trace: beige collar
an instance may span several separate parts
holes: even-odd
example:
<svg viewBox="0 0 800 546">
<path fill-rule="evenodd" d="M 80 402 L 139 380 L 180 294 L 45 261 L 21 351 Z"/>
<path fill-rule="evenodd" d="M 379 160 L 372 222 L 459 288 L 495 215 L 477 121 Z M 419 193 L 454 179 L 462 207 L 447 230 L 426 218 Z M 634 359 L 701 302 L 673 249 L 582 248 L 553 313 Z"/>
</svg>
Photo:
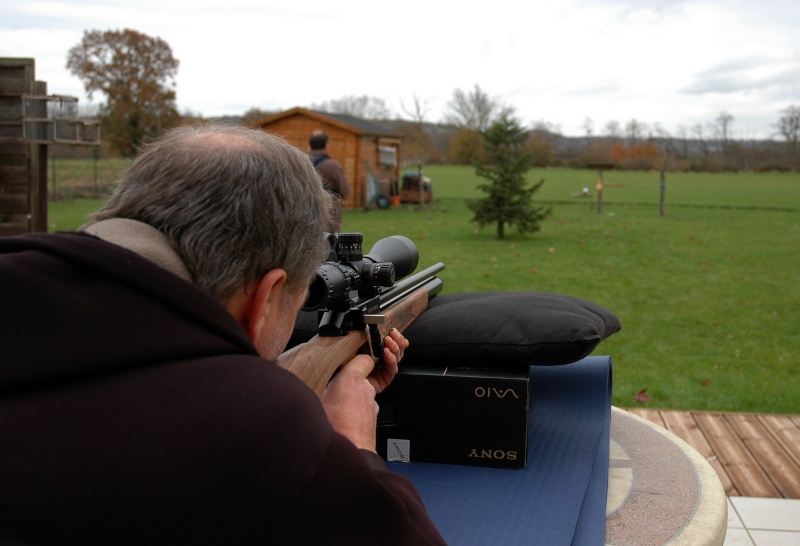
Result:
<svg viewBox="0 0 800 546">
<path fill-rule="evenodd" d="M 193 283 L 192 277 L 182 260 L 169 243 L 166 237 L 157 229 L 147 224 L 135 220 L 120 218 L 112 218 L 84 226 L 80 230 L 110 243 L 127 249 L 182 278 Z"/>
</svg>

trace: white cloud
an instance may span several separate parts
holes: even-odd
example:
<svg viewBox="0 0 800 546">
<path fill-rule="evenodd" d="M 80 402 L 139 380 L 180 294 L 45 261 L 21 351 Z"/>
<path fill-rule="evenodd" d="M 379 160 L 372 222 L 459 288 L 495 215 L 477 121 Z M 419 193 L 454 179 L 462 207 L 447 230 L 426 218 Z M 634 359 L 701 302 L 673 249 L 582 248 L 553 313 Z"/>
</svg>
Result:
<svg viewBox="0 0 800 546">
<path fill-rule="evenodd" d="M 800 18 L 800 4 L 794 0 L 764 0 L 756 4 L 747 0 L 606 0 L 602 2 L 568 0 L 543 6 L 503 0 L 478 5 L 409 0 L 401 4 L 352 1 L 335 4 L 311 0 L 294 6 L 272 0 L 233 0 L 223 3 L 201 0 L 105 0 L 86 3 L 80 0 L 0 0 L 0 56 L 35 57 L 37 78 L 48 81 L 50 92 L 83 97 L 82 84 L 65 69 L 67 50 L 79 42 L 84 31 L 129 28 L 167 40 L 180 64 L 177 80 L 178 107 L 208 116 L 240 114 L 252 107 L 281 108 L 319 103 L 346 95 L 368 95 L 382 98 L 398 113 L 417 96 L 427 104 L 431 121 L 442 118 L 454 89 L 469 89 L 475 84 L 515 108 L 525 122 L 544 120 L 559 126 L 568 134 L 580 134 L 587 116 L 598 129 L 610 120 L 660 123 L 667 129 L 709 122 L 723 109 L 735 116 L 733 131 L 746 119 L 748 135 L 768 135 L 781 109 L 800 99 L 800 47 L 795 38 Z"/>
</svg>

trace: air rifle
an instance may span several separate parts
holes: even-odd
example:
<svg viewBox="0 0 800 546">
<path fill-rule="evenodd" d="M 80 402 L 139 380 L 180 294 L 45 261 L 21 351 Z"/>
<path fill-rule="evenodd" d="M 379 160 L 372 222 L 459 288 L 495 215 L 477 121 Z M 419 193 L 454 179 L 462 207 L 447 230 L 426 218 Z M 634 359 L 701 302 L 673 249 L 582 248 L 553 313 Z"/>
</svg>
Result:
<svg viewBox="0 0 800 546">
<path fill-rule="evenodd" d="M 416 245 L 407 237 L 396 235 L 377 241 L 366 256 L 362 251 L 363 235 L 359 233 L 343 233 L 338 235 L 327 234 L 330 249 L 326 261 L 318 267 L 316 275 L 309 288 L 309 293 L 303 311 L 317 311 L 319 320 L 318 334 L 307 342 L 296 346 L 280 355 L 277 363 L 297 376 L 321 397 L 328 383 L 339 368 L 360 353 L 370 354 L 376 362 L 383 356 L 383 339 L 393 327 L 403 333 L 427 308 L 428 301 L 442 290 L 443 282 L 436 274 L 445 268 L 443 263 L 438 263 L 406 278 L 418 266 L 419 254 Z"/>
</svg>

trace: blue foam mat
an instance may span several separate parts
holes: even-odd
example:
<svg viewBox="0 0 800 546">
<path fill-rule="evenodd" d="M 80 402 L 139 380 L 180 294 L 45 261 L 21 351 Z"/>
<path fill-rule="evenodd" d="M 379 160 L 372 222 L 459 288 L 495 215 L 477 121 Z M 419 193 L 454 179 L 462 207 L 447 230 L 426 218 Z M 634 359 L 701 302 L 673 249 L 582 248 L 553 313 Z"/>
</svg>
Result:
<svg viewBox="0 0 800 546">
<path fill-rule="evenodd" d="M 553 546 L 603 545 L 608 476 L 612 380 L 610 356 L 590 357 L 568 365 L 548 367 L 534 366 L 530 367 L 531 387 L 530 427 L 528 441 L 528 463 L 525 469 L 511 470 L 425 463 L 389 463 L 390 469 L 411 478 L 421 493 L 432 519 L 450 546 L 498 544 L 509 545 L 547 544 Z"/>
</svg>

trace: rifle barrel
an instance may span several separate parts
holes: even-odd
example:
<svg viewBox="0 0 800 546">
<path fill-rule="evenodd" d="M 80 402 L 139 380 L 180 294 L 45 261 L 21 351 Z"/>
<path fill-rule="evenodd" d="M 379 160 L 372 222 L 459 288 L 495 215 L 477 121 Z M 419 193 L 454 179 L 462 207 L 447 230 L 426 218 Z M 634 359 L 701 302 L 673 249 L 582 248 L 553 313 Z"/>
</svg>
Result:
<svg viewBox="0 0 800 546">
<path fill-rule="evenodd" d="M 380 309 L 382 310 L 387 308 L 406 296 L 406 294 L 419 288 L 425 288 L 431 294 L 436 295 L 442 290 L 443 281 L 435 275 L 444 269 L 444 263 L 440 262 L 402 280 L 386 290 L 381 294 L 380 301 Z"/>
</svg>

